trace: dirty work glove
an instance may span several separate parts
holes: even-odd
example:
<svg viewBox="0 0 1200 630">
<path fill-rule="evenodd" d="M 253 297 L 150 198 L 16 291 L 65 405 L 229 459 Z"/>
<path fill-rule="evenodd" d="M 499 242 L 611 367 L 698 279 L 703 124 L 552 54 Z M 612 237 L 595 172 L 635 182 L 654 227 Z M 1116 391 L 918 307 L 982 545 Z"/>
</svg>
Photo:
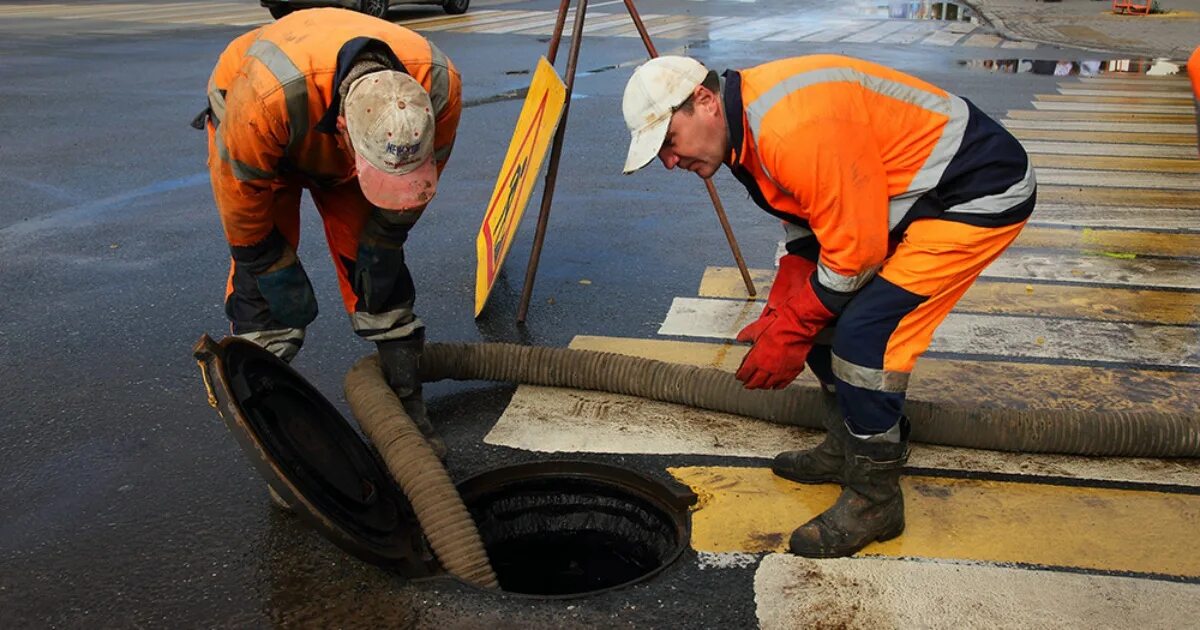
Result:
<svg viewBox="0 0 1200 630">
<path fill-rule="evenodd" d="M 311 284 L 303 268 L 294 251 L 288 247 L 280 259 L 263 272 L 255 275 L 257 287 L 268 305 L 272 319 L 291 328 L 304 328 L 316 318 L 318 311 L 315 295 Z"/>
<path fill-rule="evenodd" d="M 778 389 L 788 386 L 802 371 L 815 337 L 836 316 L 819 300 L 812 285 L 816 280 L 815 269 L 805 278 L 791 288 L 792 292 L 774 312 L 772 320 L 755 333 L 754 345 L 744 358 L 736 374 L 736 378 L 744 383 L 747 389 Z M 739 341 L 750 340 L 745 330 L 738 337 Z"/>
<path fill-rule="evenodd" d="M 737 337 L 738 342 L 754 343 L 762 333 L 775 319 L 778 308 L 789 299 L 799 285 L 806 280 L 816 270 L 816 263 L 796 254 L 787 254 L 779 259 L 779 267 L 766 303 L 758 319 L 741 330 Z"/>
<path fill-rule="evenodd" d="M 385 378 L 399 399 L 405 411 L 426 438 L 437 456 L 444 459 L 446 452 L 444 441 L 438 436 L 428 418 L 423 396 L 419 367 L 425 339 L 423 328 L 408 337 L 377 342 L 377 349 Z"/>
</svg>

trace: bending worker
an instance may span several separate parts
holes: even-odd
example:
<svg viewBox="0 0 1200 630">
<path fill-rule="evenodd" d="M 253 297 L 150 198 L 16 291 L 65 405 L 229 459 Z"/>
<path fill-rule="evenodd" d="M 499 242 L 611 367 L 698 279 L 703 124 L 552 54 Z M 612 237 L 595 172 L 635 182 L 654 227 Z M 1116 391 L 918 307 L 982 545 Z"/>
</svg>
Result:
<svg viewBox="0 0 1200 630">
<path fill-rule="evenodd" d="M 844 489 L 834 505 L 793 532 L 790 551 L 808 557 L 849 556 L 871 542 L 897 537 L 904 529 L 903 502 L 898 480 L 908 455 L 909 424 L 903 413 L 906 388 L 917 357 L 927 349 L 936 328 L 984 268 L 1015 239 L 1034 207 L 1036 185 L 1030 162 L 1018 141 L 971 103 L 916 78 L 876 64 L 840 56 L 822 55 L 786 59 L 718 76 L 690 57 L 659 57 L 637 68 L 626 87 L 622 110 L 633 137 L 624 171 L 639 170 L 657 156 L 668 169 L 682 168 L 708 178 L 725 163 L 761 208 L 784 222 L 787 247 L 761 317 L 738 334 L 738 341 L 753 343 L 736 375 L 749 388 L 783 389 L 800 374 L 806 361 L 827 391 L 835 391 L 843 420 L 830 424 L 825 440 L 813 450 L 782 452 L 772 464 L 776 474 L 803 483 L 840 482 Z M 815 345 L 818 333 L 836 322 L 831 346 Z"/>
<path fill-rule="evenodd" d="M 461 79 L 455 67 L 430 41 L 393 23 L 342 9 L 302 10 L 236 38 L 221 55 L 208 85 L 208 108 L 194 125 L 207 123 L 212 190 L 233 258 L 224 307 L 235 335 L 254 341 L 288 362 L 301 350 L 306 328 L 318 314 L 312 286 L 297 255 L 301 193 L 307 188 L 323 221 L 344 304 L 357 335 L 376 344 L 386 376 L 414 420 L 432 439 L 416 370 L 424 342 L 424 323 L 413 314 L 415 288 L 402 249 L 409 232 L 433 197 L 452 148 L 461 111 Z M 433 438 L 434 449 L 444 453 L 444 446 Z"/>
</svg>

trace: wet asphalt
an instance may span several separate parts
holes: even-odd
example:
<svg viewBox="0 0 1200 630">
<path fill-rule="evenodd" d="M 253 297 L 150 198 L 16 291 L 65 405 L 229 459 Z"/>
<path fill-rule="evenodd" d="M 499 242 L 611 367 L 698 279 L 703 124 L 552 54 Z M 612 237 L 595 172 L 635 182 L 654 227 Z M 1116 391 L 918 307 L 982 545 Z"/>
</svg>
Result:
<svg viewBox="0 0 1200 630">
<path fill-rule="evenodd" d="M 701 570 L 692 551 L 649 583 L 584 599 L 550 601 L 482 592 L 445 578 L 411 582 L 352 558 L 268 502 L 265 487 L 206 400 L 190 347 L 203 332 L 219 338 L 227 329 L 221 305 L 228 259 L 207 182 L 204 136 L 187 125 L 203 104 L 204 85 L 217 54 L 243 27 L 204 27 L 133 36 L 48 33 L 43 24 L 0 26 L 0 371 L 0 608 L 7 627 L 409 626 L 414 627 L 746 627 L 754 624 L 753 569 Z M 562 167 L 528 323 L 514 324 L 540 196 L 535 195 L 484 318 L 472 319 L 475 234 L 522 102 L 507 95 L 524 87 L 546 38 L 437 32 L 430 36 L 462 70 L 466 103 L 457 146 L 435 201 L 410 238 L 408 255 L 418 288 L 417 308 L 435 341 L 502 341 L 563 346 L 576 334 L 653 337 L 674 295 L 694 295 L 705 266 L 733 264 L 703 187 L 694 177 L 653 167 L 628 178 L 620 174 L 627 138 L 619 110 L 621 90 L 641 52 L 634 38 L 593 38 L 586 41 L 570 113 Z M 1033 93 L 1050 90 L 1055 77 L 989 74 L 962 69 L 956 61 L 992 52 L 979 49 L 660 40 L 659 51 L 691 53 L 717 67 L 738 67 L 792 54 L 839 52 L 885 62 L 966 96 L 992 115 L 1027 105 Z M 437 383 L 426 388 L 433 419 L 450 444 L 449 469 L 456 478 L 499 465 L 544 459 L 544 455 L 485 445 L 481 440 L 504 408 L 514 386 L 488 383 Z M 341 309 L 317 216 L 306 198 L 301 251 L 323 309 L 295 366 L 343 410 L 341 375 L 371 347 L 354 336 Z M 724 171 L 715 178 L 749 266 L 770 266 L 778 237 L 776 221 L 758 210 Z M 588 455 L 583 459 L 618 463 L 665 479 L 667 466 L 710 463 L 710 458 Z M 777 9 L 781 3 L 708 5 L 680 0 L 654 10 L 722 14 Z M 437 10 L 404 8 L 393 15 L 437 15 Z M 556 2 L 523 2 L 521 8 L 551 8 Z"/>
</svg>

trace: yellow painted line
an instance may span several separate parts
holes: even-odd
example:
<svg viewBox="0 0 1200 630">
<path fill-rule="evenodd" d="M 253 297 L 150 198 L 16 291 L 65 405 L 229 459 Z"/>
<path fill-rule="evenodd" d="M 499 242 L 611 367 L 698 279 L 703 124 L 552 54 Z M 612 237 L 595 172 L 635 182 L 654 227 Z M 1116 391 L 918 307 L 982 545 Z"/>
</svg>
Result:
<svg viewBox="0 0 1200 630">
<path fill-rule="evenodd" d="M 1146 96 L 1138 97 L 1116 96 L 1079 96 L 1056 94 L 1040 94 L 1035 96 L 1037 101 L 1048 102 L 1091 103 L 1160 105 L 1170 106 L 1179 104 L 1180 99 L 1172 97 L 1160 97 Z"/>
<path fill-rule="evenodd" d="M 1185 123 L 1192 122 L 1195 117 L 1184 114 L 1169 114 L 1146 112 L 1091 112 L 1036 110 L 1008 110 L 1007 117 L 1013 119 L 1036 120 L 1060 120 L 1106 122 L 1142 122 Z"/>
<path fill-rule="evenodd" d="M 1010 128 L 1010 132 L 1019 139 L 1112 143 L 1159 145 L 1182 145 L 1195 146 L 1197 141 L 1195 133 L 1164 133 L 1160 132 L 1132 133 L 1105 131 L 1099 124 L 1096 131 L 1087 131 L 1052 129 L 1032 129 Z"/>
<path fill-rule="evenodd" d="M 1194 553 L 1196 525 L 1200 520 L 1200 495 L 914 476 L 902 477 L 906 511 L 906 531 L 898 538 L 866 547 L 860 555 L 1013 563 L 1200 578 L 1200 553 Z M 837 484 L 801 485 L 774 476 L 768 468 L 685 467 L 667 469 L 675 478 L 691 487 L 701 498 L 692 515 L 692 547 L 700 552 L 785 552 L 792 530 L 832 505 L 839 491 Z"/>
<path fill-rule="evenodd" d="M 1149 96 L 1157 98 L 1172 98 L 1189 101 L 1193 99 L 1193 95 L 1183 90 L 1175 90 L 1167 92 L 1157 92 L 1151 93 L 1144 90 L 1089 89 L 1060 88 L 1059 93 L 1063 95 L 1086 97 L 1144 97 Z"/>
<path fill-rule="evenodd" d="M 1158 158 L 1144 158 L 1109 156 L 1067 155 L 1058 154 L 1050 155 L 1033 154 L 1032 160 L 1035 167 L 1044 167 L 1142 172 L 1185 173 L 1200 173 L 1200 161 L 1194 158 L 1186 159 Z"/>
<path fill-rule="evenodd" d="M 1200 323 L 1200 294 L 1150 290 L 1008 282 L 981 279 L 971 286 L 955 308 L 955 312 L 1021 315 L 1035 315 L 1104 321 L 1127 321 L 1187 325 Z M 699 289 L 699 297 L 743 299 L 747 296 L 737 267 L 707 267 Z M 760 296 L 769 295 L 774 273 L 768 269 L 750 269 L 751 277 Z"/>
<path fill-rule="evenodd" d="M 1019 247 L 1039 247 L 1096 251 L 1189 257 L 1200 256 L 1200 234 L 1168 234 L 1152 232 L 1108 229 L 1072 229 L 1029 226 L 1022 230 L 1014 244 Z"/>
<path fill-rule="evenodd" d="M 1120 369 L 995 361 L 955 360 L 923 356 L 917 363 L 908 390 L 909 400 L 961 404 L 966 400 L 1010 409 L 1148 410 L 1195 415 L 1200 412 L 1200 395 L 1196 390 L 1196 374 L 1154 370 Z M 688 342 L 658 339 L 634 339 L 577 335 L 570 345 L 575 348 L 596 350 L 735 372 L 748 348 L 741 344 Z M 806 369 L 796 382 L 816 386 L 816 379 Z"/>
<path fill-rule="evenodd" d="M 523 17 L 535 17 L 537 12 L 523 11 L 501 10 L 487 12 L 471 13 L 455 16 L 444 16 L 419 25 L 418 29 L 436 31 L 440 30 L 455 29 L 462 27 L 487 24 Z"/>
<path fill-rule="evenodd" d="M 1200 207 L 1200 191 L 1142 189 L 1136 190 L 1120 188 L 1111 188 L 1092 185 L 1038 185 L 1038 202 L 1054 203 L 1153 206 L 1169 208 L 1193 208 Z"/>
</svg>

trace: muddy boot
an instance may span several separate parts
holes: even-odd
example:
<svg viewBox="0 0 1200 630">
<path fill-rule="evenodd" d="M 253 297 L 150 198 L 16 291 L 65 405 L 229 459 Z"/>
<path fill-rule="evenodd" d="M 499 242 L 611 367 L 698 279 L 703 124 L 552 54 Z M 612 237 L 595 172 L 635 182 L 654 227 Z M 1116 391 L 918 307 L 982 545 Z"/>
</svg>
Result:
<svg viewBox="0 0 1200 630">
<path fill-rule="evenodd" d="M 903 501 L 899 480 L 901 470 L 907 460 L 908 421 L 903 419 L 888 432 L 864 439 L 847 433 L 845 478 L 842 492 L 834 505 L 793 532 L 789 547 L 791 552 L 801 556 L 819 558 L 850 556 L 872 542 L 889 540 L 900 535 L 905 527 Z"/>
<path fill-rule="evenodd" d="M 412 335 L 399 339 L 378 342 L 377 346 L 386 380 L 395 392 L 406 412 L 423 434 L 438 457 L 443 460 L 447 450 L 444 442 L 436 433 L 428 418 L 425 404 L 422 397 L 422 384 L 419 373 L 419 366 L 424 344 L 424 332 L 422 328 Z"/>
<path fill-rule="evenodd" d="M 772 470 L 776 475 L 795 482 L 814 484 L 842 481 L 845 462 L 845 444 L 849 437 L 845 424 L 839 420 L 826 423 L 827 433 L 823 441 L 813 449 L 787 451 L 777 455 L 772 464 Z"/>
</svg>

